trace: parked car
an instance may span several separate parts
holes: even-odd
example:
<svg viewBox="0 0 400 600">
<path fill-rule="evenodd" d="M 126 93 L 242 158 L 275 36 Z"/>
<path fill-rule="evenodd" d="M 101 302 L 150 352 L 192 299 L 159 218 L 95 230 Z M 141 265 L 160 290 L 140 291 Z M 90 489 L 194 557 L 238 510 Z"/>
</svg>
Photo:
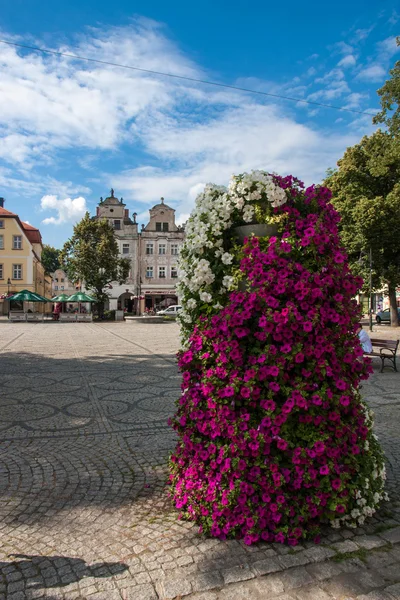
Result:
<svg viewBox="0 0 400 600">
<path fill-rule="evenodd" d="M 379 311 L 376 316 L 376 321 L 378 324 L 382 322 L 389 322 L 389 324 L 391 320 L 390 313 L 390 309 L 384 309 L 386 310 Z M 400 308 L 397 309 L 399 322 L 400 324 Z"/>
<path fill-rule="evenodd" d="M 181 310 L 182 306 L 180 305 L 172 305 L 167 308 L 157 312 L 157 315 L 165 316 L 176 317 L 179 311 Z"/>
</svg>

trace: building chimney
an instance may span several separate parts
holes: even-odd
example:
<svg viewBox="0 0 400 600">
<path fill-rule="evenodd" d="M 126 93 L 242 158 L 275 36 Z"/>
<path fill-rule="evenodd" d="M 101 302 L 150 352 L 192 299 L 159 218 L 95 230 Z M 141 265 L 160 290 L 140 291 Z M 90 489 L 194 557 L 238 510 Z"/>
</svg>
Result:
<svg viewBox="0 0 400 600">
<path fill-rule="evenodd" d="M 4 204 L 5 200 L 3 197 L 0 197 L 0 207 L 3 208 L 4 208 Z"/>
</svg>

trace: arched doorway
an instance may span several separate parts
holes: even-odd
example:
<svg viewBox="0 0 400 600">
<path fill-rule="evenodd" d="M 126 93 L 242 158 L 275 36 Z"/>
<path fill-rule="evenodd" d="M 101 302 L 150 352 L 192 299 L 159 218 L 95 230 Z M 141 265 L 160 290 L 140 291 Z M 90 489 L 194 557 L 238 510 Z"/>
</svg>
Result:
<svg viewBox="0 0 400 600">
<path fill-rule="evenodd" d="M 135 311 L 135 301 L 133 297 L 133 292 L 132 292 L 128 290 L 119 296 L 117 303 L 118 303 L 117 306 L 118 310 L 124 310 L 125 312 L 132 313 Z"/>
</svg>

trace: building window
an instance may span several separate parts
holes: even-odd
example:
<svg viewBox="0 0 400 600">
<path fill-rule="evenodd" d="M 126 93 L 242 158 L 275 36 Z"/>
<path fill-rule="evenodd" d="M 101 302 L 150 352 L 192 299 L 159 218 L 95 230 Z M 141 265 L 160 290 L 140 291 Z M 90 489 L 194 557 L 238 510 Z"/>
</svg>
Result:
<svg viewBox="0 0 400 600">
<path fill-rule="evenodd" d="M 114 220 L 114 229 L 116 230 L 120 230 L 121 228 L 121 221 L 119 220 Z"/>
<path fill-rule="evenodd" d="M 3 235 L 0 235 L 0 249 L 4 249 L 4 242 Z"/>
<path fill-rule="evenodd" d="M 153 266 L 147 266 L 146 271 L 146 278 L 153 278 Z"/>
<path fill-rule="evenodd" d="M 123 254 L 129 254 L 129 243 L 124 243 L 122 249 Z"/>
<path fill-rule="evenodd" d="M 168 232 L 169 230 L 169 224 L 164 222 L 162 225 L 162 229 L 164 232 Z"/>
<path fill-rule="evenodd" d="M 3 229 L 4 227 L 4 220 L 0 220 L 0 228 Z"/>
<path fill-rule="evenodd" d="M 156 231 L 160 231 L 161 233 L 162 229 L 162 223 L 160 222 L 156 222 Z"/>
<path fill-rule="evenodd" d="M 59 281 L 64 282 L 64 278 L 60 278 L 62 279 Z"/>
<path fill-rule="evenodd" d="M 153 243 L 146 243 L 146 255 L 153 255 Z"/>
<path fill-rule="evenodd" d="M 15 279 L 22 279 L 22 265 L 20 264 L 13 264 L 12 273 L 12 278 Z"/>
<path fill-rule="evenodd" d="M 58 285 L 55 285 L 54 288 L 57 292 L 58 289 Z"/>
<path fill-rule="evenodd" d="M 159 278 L 166 278 L 166 267 L 164 266 L 160 266 L 159 269 Z"/>
<path fill-rule="evenodd" d="M 158 254 L 161 255 L 165 255 L 166 253 L 166 244 L 159 244 L 158 247 Z"/>
<path fill-rule="evenodd" d="M 60 290 L 64 290 L 64 286 L 60 286 Z"/>
<path fill-rule="evenodd" d="M 4 278 L 3 271 L 3 264 L 0 264 L 0 279 L 3 279 Z"/>
<path fill-rule="evenodd" d="M 14 235 L 13 238 L 13 249 L 22 249 L 22 236 L 20 235 Z"/>
<path fill-rule="evenodd" d="M 171 255 L 178 255 L 179 248 L 178 244 L 171 244 Z"/>
<path fill-rule="evenodd" d="M 177 278 L 178 276 L 178 270 L 176 266 L 172 266 L 171 269 L 171 278 Z"/>
</svg>

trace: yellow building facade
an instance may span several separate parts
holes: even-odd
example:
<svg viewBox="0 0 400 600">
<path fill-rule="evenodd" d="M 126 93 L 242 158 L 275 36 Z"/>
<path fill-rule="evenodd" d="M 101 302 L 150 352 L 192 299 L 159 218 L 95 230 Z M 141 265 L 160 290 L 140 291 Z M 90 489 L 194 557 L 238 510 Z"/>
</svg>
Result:
<svg viewBox="0 0 400 600">
<path fill-rule="evenodd" d="M 42 242 L 40 231 L 29 224 L 22 221 L 17 214 L 4 209 L 1 201 L 0 208 L 0 314 L 8 314 L 9 308 L 8 295 L 25 289 L 38 293 L 51 299 L 51 277 L 45 274 L 44 266 L 41 262 Z M 51 312 L 53 305 L 38 303 L 32 310 Z"/>
</svg>

